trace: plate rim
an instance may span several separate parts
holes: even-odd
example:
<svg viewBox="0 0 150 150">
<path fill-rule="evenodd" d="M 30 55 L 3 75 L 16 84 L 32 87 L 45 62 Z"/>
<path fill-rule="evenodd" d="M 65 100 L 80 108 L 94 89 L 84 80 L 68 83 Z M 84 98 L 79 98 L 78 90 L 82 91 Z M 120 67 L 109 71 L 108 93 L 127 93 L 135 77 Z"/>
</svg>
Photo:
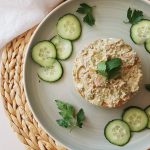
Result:
<svg viewBox="0 0 150 150">
<path fill-rule="evenodd" d="M 36 114 L 33 110 L 30 102 L 27 90 L 26 79 L 26 74 L 25 76 L 26 72 L 27 64 L 27 59 L 31 44 L 35 35 L 39 29 L 50 16 L 59 9 L 64 6 L 73 1 L 75 0 L 68 0 L 66 1 L 61 3 L 57 6 L 44 17 L 44 18 L 39 24 L 34 31 L 26 48 L 25 55 L 24 54 L 23 70 L 23 75 L 24 91 L 27 103 L 30 109 L 30 110 L 32 113 L 37 122 L 41 125 L 40 126 L 46 133 L 47 134 L 55 141 L 56 140 L 58 142 L 64 147 L 68 149 L 72 149 L 69 146 L 63 143 L 54 136 L 50 134 L 47 130 L 42 124 L 40 120 L 38 118 Z"/>
<path fill-rule="evenodd" d="M 47 129 L 46 129 L 38 118 L 36 114 L 33 110 L 30 102 L 27 90 L 26 80 L 26 76 L 25 73 L 26 75 L 27 61 L 27 57 L 29 53 L 30 47 L 34 37 L 35 37 L 35 35 L 39 29 L 50 16 L 59 9 L 64 6 L 67 5 L 73 1 L 76 1 L 74 0 L 68 0 L 64 1 L 63 3 L 63 1 L 51 11 L 46 15 L 36 28 L 33 33 L 28 44 L 27 45 L 24 57 L 23 68 L 23 75 L 24 91 L 27 103 L 30 109 L 30 110 L 32 113 L 37 122 L 41 125 L 40 126 L 46 133 L 47 134 L 54 140 L 55 140 L 65 147 L 65 148 L 70 149 L 71 149 L 70 146 L 67 145 L 61 142 L 61 140 L 58 140 L 55 136 L 50 134 Z M 139 0 L 142 1 L 142 2 L 147 4 L 150 5 L 150 1 L 146 0 Z"/>
</svg>

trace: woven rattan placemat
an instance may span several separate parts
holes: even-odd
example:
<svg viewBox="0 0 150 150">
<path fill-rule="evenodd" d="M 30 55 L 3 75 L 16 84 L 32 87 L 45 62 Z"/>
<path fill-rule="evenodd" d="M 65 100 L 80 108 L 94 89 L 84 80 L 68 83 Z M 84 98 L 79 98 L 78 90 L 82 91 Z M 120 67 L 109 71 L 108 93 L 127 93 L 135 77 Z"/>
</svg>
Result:
<svg viewBox="0 0 150 150">
<path fill-rule="evenodd" d="M 26 47 L 35 28 L 34 28 L 30 30 L 29 30 L 13 40 L 9 43 L 3 48 L 2 56 L 1 69 L 1 94 L 3 98 L 3 102 L 6 113 L 10 121 L 10 123 L 12 127 L 16 133 L 21 142 L 25 144 L 28 150 L 65 150 L 65 148 L 45 133 L 38 123 L 29 109 L 24 93 L 24 87 L 22 77 L 23 79 L 23 70 L 24 54 Z"/>
</svg>

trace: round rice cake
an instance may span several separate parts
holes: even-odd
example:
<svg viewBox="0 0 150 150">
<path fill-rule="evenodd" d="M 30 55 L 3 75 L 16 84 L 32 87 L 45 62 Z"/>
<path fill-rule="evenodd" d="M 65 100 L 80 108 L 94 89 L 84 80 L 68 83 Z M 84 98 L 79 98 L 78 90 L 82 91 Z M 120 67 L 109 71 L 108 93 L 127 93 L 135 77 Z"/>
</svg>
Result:
<svg viewBox="0 0 150 150">
<path fill-rule="evenodd" d="M 75 87 L 82 97 L 89 102 L 95 105 L 99 106 L 112 108 L 114 107 L 118 107 L 124 104 L 128 101 L 130 100 L 131 96 L 139 90 L 139 87 L 142 76 L 141 63 L 139 58 L 136 53 L 132 48 L 131 46 L 125 43 L 122 39 L 117 39 L 110 38 L 106 39 L 101 39 L 96 41 L 92 43 L 87 47 L 82 50 L 77 56 L 74 62 L 73 67 L 73 78 L 75 86 Z M 114 58 L 120 58 L 122 61 L 122 63 L 120 71 L 120 75 L 116 78 L 108 80 L 107 78 L 97 72 L 97 64 L 102 61 L 105 61 Z"/>
</svg>

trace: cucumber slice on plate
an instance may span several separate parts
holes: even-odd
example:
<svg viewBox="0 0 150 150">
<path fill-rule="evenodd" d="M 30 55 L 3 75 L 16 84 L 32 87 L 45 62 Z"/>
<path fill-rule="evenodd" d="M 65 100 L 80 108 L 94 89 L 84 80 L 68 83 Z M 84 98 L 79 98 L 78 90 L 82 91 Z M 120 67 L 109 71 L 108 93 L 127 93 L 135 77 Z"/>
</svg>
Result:
<svg viewBox="0 0 150 150">
<path fill-rule="evenodd" d="M 63 71 L 63 69 L 60 63 L 56 60 L 54 60 L 53 65 L 52 63 L 51 67 L 40 67 L 38 71 L 38 76 L 43 80 L 49 82 L 54 82 L 58 80 L 62 77 Z"/>
<path fill-rule="evenodd" d="M 55 47 L 51 42 L 47 41 L 40 41 L 42 42 L 38 42 L 32 49 L 32 59 L 38 64 L 44 67 L 50 67 L 53 62 L 54 59 L 50 59 L 52 58 L 56 58 L 56 49 Z"/>
<path fill-rule="evenodd" d="M 51 42 L 55 45 L 57 53 L 57 58 L 61 60 L 64 60 L 70 57 L 73 49 L 72 42 L 68 40 L 62 38 L 58 35 L 54 36 L 51 40 Z"/>
<path fill-rule="evenodd" d="M 79 20 L 75 15 L 71 14 L 67 14 L 65 15 L 58 20 L 57 27 L 57 32 L 62 38 L 70 40 L 75 40 L 79 38 L 81 34 L 81 25 Z"/>
<path fill-rule="evenodd" d="M 130 129 L 128 125 L 128 124 L 121 120 L 117 119 L 110 121 L 105 127 L 104 133 L 106 138 L 110 143 L 120 146 L 122 146 L 128 143 L 131 137 Z"/>
<path fill-rule="evenodd" d="M 149 106 L 145 108 L 145 111 L 149 119 L 148 122 L 147 128 L 149 128 L 150 130 L 150 106 Z"/>
<path fill-rule="evenodd" d="M 148 123 L 148 117 L 144 110 L 143 110 L 140 108 L 135 106 L 131 106 L 133 107 L 130 107 L 126 109 L 125 110 L 122 117 L 123 121 L 125 121 L 129 126 L 132 132 L 133 131 L 138 132 L 146 128 Z"/>
<path fill-rule="evenodd" d="M 131 39 L 132 39 L 134 43 L 139 44 L 143 44 L 146 40 L 150 38 L 150 20 L 141 20 L 143 21 L 139 21 L 138 23 L 131 26 L 130 33 Z"/>
<path fill-rule="evenodd" d="M 145 48 L 147 51 L 148 52 L 150 53 L 150 38 L 146 40 L 144 44 Z"/>
</svg>

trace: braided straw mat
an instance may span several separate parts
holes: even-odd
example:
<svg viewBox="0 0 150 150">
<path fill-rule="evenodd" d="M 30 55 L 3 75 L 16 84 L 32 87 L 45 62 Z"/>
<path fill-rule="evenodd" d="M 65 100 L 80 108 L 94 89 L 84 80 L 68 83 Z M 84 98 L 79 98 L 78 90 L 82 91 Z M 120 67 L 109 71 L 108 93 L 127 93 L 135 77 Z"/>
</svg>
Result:
<svg viewBox="0 0 150 150">
<path fill-rule="evenodd" d="M 35 119 L 29 108 L 25 98 L 23 82 L 22 77 L 23 79 L 23 64 L 24 60 L 23 60 L 26 47 L 35 28 L 34 26 L 34 28 L 24 33 L 16 38 L 6 45 L 3 49 L 1 67 L 1 94 L 3 98 L 3 102 L 6 113 L 10 121 L 10 123 L 12 127 L 16 133 L 21 142 L 25 144 L 27 150 L 66 150 L 65 148 L 46 134 Z"/>
</svg>

